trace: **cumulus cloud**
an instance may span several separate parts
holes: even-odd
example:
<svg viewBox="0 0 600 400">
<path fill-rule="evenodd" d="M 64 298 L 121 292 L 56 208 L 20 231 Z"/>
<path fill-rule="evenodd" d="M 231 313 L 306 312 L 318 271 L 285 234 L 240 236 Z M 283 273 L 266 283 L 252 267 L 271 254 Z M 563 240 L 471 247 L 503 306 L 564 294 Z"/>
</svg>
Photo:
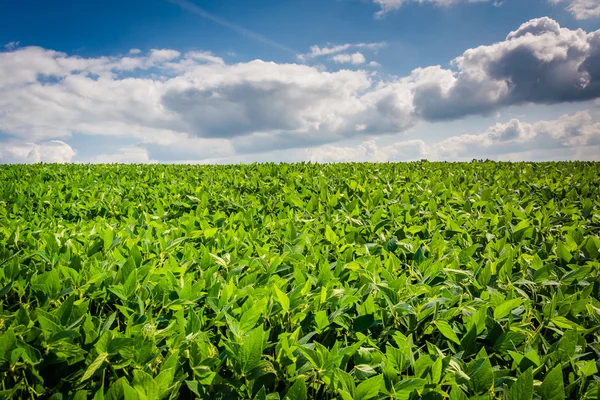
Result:
<svg viewBox="0 0 600 400">
<path fill-rule="evenodd" d="M 149 55 L 150 60 L 155 61 L 159 61 L 157 62 L 171 60 L 179 57 L 180 56 L 180 52 L 175 50 L 167 49 L 152 49 L 150 52 L 150 57 Z"/>
<path fill-rule="evenodd" d="M 579 150 L 586 147 L 596 147 L 600 145 L 600 123 L 594 123 L 588 110 L 569 115 L 564 115 L 555 120 L 532 123 L 528 123 L 515 119 L 503 124 L 496 124 L 484 132 L 474 135 L 460 135 L 443 140 L 432 147 L 431 152 L 434 157 L 440 159 L 465 159 L 477 157 L 495 157 L 503 154 L 523 152 L 541 152 L 552 149 L 562 149 L 564 155 L 572 155 L 574 150 Z"/>
<path fill-rule="evenodd" d="M 356 65 L 363 64 L 366 60 L 363 54 L 359 52 L 355 52 L 357 53 L 350 54 L 346 54 L 344 53 L 333 56 L 332 59 L 335 63 L 350 63 Z"/>
<path fill-rule="evenodd" d="M 564 3 L 568 6 L 566 8 L 577 20 L 582 20 L 600 17 L 600 3 L 596 0 L 548 0 L 553 4 L 559 4 Z"/>
<path fill-rule="evenodd" d="M 331 72 L 321 67 L 299 64 L 282 64 L 258 60 L 230 64 L 212 53 L 199 51 L 184 53 L 163 49 L 117 57 L 84 58 L 37 47 L 26 47 L 0 52 L 0 132 L 23 141 L 37 143 L 66 138 L 74 134 L 135 138 L 152 152 L 160 152 L 160 147 L 188 143 L 186 156 L 211 157 L 210 149 L 219 149 L 212 157 L 224 157 L 232 153 L 253 153 L 278 149 L 310 147 L 361 136 L 402 133 L 420 121 L 450 120 L 476 114 L 493 114 L 503 107 L 527 103 L 546 104 L 592 100 L 600 97 L 600 32 L 564 29 L 548 17 L 526 22 L 501 42 L 468 50 L 451 62 L 451 67 L 433 66 L 415 69 L 406 77 L 383 78 L 364 70 L 342 70 Z M 328 57 L 352 55 L 349 49 L 377 48 L 380 44 L 359 44 L 313 48 L 312 53 Z M 366 62 L 358 57 L 353 62 Z"/>
<path fill-rule="evenodd" d="M 379 18 L 388 12 L 399 9 L 405 4 L 414 3 L 423 4 L 427 3 L 432 4 L 436 6 L 446 7 L 457 4 L 462 3 L 481 3 L 488 2 L 491 0 L 373 0 L 373 3 L 377 5 L 381 8 L 376 14 Z M 494 5 L 498 6 L 502 4 L 498 2 L 494 2 Z"/>
<path fill-rule="evenodd" d="M 401 119 L 393 116 L 399 110 L 389 110 L 373 98 L 371 79 L 365 71 L 350 71 L 326 72 L 310 66 L 256 61 L 228 65 L 206 53 L 190 53 L 173 61 L 175 54 L 156 50 L 148 56 L 86 59 L 39 48 L 25 48 L 0 54 L 0 91 L 0 130 L 8 134 L 37 140 L 66 137 L 74 133 L 98 135 L 132 136 L 147 142 L 157 142 L 183 135 L 227 139 L 247 135 L 267 135 L 275 142 L 293 146 L 296 141 L 311 137 L 326 141 L 336 140 L 355 133 L 354 126 L 369 120 L 369 131 L 402 130 L 414 123 L 407 111 Z M 122 77 L 123 72 L 136 70 L 140 73 L 151 67 L 163 71 L 161 76 Z"/>
<path fill-rule="evenodd" d="M 48 163 L 70 163 L 77 152 L 69 145 L 63 141 L 55 140 L 37 143 L 13 141 L 8 142 L 4 142 L 0 148 L 0 163 L 14 164 L 23 163 L 37 163 L 41 162 Z"/>
<path fill-rule="evenodd" d="M 546 104 L 590 100 L 600 96 L 600 31 L 590 33 L 562 28 L 553 20 L 547 17 L 529 21 L 507 36 L 505 41 L 468 50 L 451 62 L 457 70 L 445 69 L 438 66 L 416 69 L 404 82 L 413 87 L 415 109 L 418 115 L 427 120 L 439 120 L 460 118 L 467 115 L 488 113 L 504 106 L 528 103 Z"/>
</svg>

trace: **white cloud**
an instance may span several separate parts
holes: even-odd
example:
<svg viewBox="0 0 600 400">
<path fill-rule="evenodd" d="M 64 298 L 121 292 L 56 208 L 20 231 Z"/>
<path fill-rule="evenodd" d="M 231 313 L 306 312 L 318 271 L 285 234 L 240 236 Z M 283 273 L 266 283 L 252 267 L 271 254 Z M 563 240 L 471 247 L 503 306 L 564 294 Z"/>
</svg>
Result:
<svg viewBox="0 0 600 400">
<path fill-rule="evenodd" d="M 453 161 L 466 161 L 476 158 L 489 158 L 498 160 L 559 159 L 565 160 L 574 159 L 600 160 L 600 126 L 600 122 L 594 122 L 589 112 L 583 111 L 570 115 L 564 115 L 556 120 L 528 123 L 515 119 L 503 124 L 497 124 L 480 133 L 454 136 L 434 143 L 427 143 L 422 140 L 409 140 L 399 141 L 386 146 L 380 147 L 372 140 L 363 143 L 356 147 L 324 146 L 305 150 L 309 160 L 319 162 L 369 161 L 375 162 L 398 161 L 412 161 L 421 159 Z"/>
<path fill-rule="evenodd" d="M 229 64 L 211 53 L 198 51 L 183 54 L 165 49 L 132 56 L 83 58 L 37 47 L 26 47 L 0 53 L 0 131 L 21 141 L 38 143 L 74 135 L 101 135 L 135 139 L 150 152 L 149 159 L 160 152 L 162 159 L 175 159 L 167 150 L 171 147 L 191 158 L 227 157 L 234 153 L 256 153 L 287 148 L 306 148 L 361 136 L 399 134 L 422 120 L 430 121 L 451 120 L 475 114 L 494 114 L 504 107 L 527 103 L 546 104 L 593 100 L 600 97 L 600 31 L 590 33 L 562 28 L 548 17 L 527 22 L 498 43 L 467 50 L 452 62 L 453 68 L 434 66 L 416 69 L 407 77 L 383 78 L 363 70 L 342 70 L 331 73 L 322 67 L 266 62 L 259 60 Z M 347 54 L 338 47 L 321 48 L 314 52 L 331 57 Z M 374 44 L 353 44 L 355 48 L 378 47 Z"/>
<path fill-rule="evenodd" d="M 462 3 L 479 3 L 488 2 L 491 0 L 372 0 L 374 4 L 378 5 L 381 9 L 376 14 L 376 16 L 381 17 L 386 13 L 395 10 L 400 9 L 403 5 L 411 3 L 416 3 L 420 4 L 429 3 L 438 6 L 446 7 L 457 4 Z M 502 3 L 495 2 L 494 5 L 498 6 Z"/>
<path fill-rule="evenodd" d="M 549 0 L 549 2 L 553 4 L 566 3 L 567 5 L 566 9 L 578 20 L 582 20 L 600 17 L 600 2 L 597 0 Z"/>
<path fill-rule="evenodd" d="M 303 55 L 308 58 L 311 58 L 339 53 L 347 50 L 354 45 L 350 44 L 344 44 L 342 45 L 337 45 L 333 46 L 323 47 L 322 48 L 317 45 L 311 46 L 310 50 L 311 50 L 309 54 Z"/>
<path fill-rule="evenodd" d="M 100 154 L 85 162 L 101 164 L 120 163 L 131 163 L 136 164 L 156 162 L 150 159 L 147 149 L 139 147 L 126 147 L 120 148 L 117 152 L 110 154 Z"/>
<path fill-rule="evenodd" d="M 322 47 L 316 45 L 310 46 L 310 52 L 305 54 L 301 54 L 297 56 L 300 61 L 305 62 L 311 59 L 323 56 L 330 56 L 341 53 L 345 52 L 352 49 L 361 49 L 370 51 L 375 52 L 387 45 L 385 42 L 375 42 L 371 43 L 356 43 L 352 44 L 348 43 L 340 45 L 329 45 Z"/>
<path fill-rule="evenodd" d="M 151 49 L 150 54 L 150 60 L 159 62 L 162 61 L 166 61 L 174 59 L 179 57 L 180 56 L 180 52 L 175 50 L 167 49 Z"/>
<path fill-rule="evenodd" d="M 354 65 L 357 65 L 365 63 L 366 59 L 365 59 L 364 55 L 359 52 L 355 52 L 357 53 L 350 54 L 342 53 L 343 54 L 338 54 L 332 57 L 332 60 L 336 63 L 350 63 Z"/>
<path fill-rule="evenodd" d="M 600 31 L 590 33 L 560 27 L 558 23 L 548 18 L 542 18 L 529 21 L 507 36 L 505 41 L 468 50 L 451 62 L 457 71 L 435 67 L 414 70 L 411 77 L 401 80 L 413 88 L 415 111 L 423 118 L 429 120 L 453 119 L 472 114 L 489 113 L 505 106 L 528 103 L 546 104 L 590 100 L 600 96 Z"/>
<path fill-rule="evenodd" d="M 294 141 L 310 137 L 323 141 L 336 140 L 355 131 L 351 128 L 364 119 L 377 121 L 378 110 L 361 93 L 368 90 L 373 84 L 365 71 L 347 71 L 329 72 L 305 65 L 268 63 L 258 60 L 250 62 L 226 65 L 219 59 L 203 62 L 210 56 L 205 53 L 189 54 L 177 61 L 156 62 L 156 58 L 171 59 L 176 53 L 152 53 L 150 57 L 134 57 L 85 59 L 39 48 L 24 48 L 0 55 L 0 131 L 32 140 L 66 137 L 74 133 L 134 137 L 147 142 L 154 142 L 181 135 L 226 139 L 246 135 L 266 135 L 278 143 L 295 146 Z M 151 67 L 164 71 L 164 75 L 156 77 L 120 77 L 121 72 L 136 69 L 141 72 Z M 387 125 L 386 129 L 401 130 L 413 122 L 398 120 L 399 126 Z"/>
<path fill-rule="evenodd" d="M 0 148 L 0 163 L 14 164 L 21 163 L 37 163 L 41 162 L 50 163 L 70 163 L 77 152 L 66 143 L 58 140 L 53 140 L 37 143 L 14 141 L 4 142 Z"/>
<path fill-rule="evenodd" d="M 190 59 L 196 61 L 203 61 L 211 63 L 222 64 L 224 64 L 224 60 L 222 58 L 215 56 L 210 52 L 202 51 L 190 51 L 185 54 L 185 58 Z"/>
<path fill-rule="evenodd" d="M 435 158 L 442 159 L 466 159 L 476 157 L 496 157 L 503 154 L 525 152 L 540 152 L 551 149 L 562 149 L 565 155 L 572 155 L 574 150 L 579 150 L 584 147 L 600 146 L 600 123 L 594 123 L 588 110 L 570 115 L 563 115 L 557 120 L 528 123 L 515 119 L 503 124 L 496 124 L 480 134 L 455 136 L 437 143 L 431 150 Z"/>
<path fill-rule="evenodd" d="M 384 161 L 383 159 L 377 160 L 379 155 L 376 143 L 372 140 L 363 143 L 356 147 L 324 146 L 306 150 L 306 155 L 309 161 L 316 162 L 347 162 L 354 161 L 358 162 L 365 161 Z"/>
<path fill-rule="evenodd" d="M 427 151 L 425 143 L 420 140 L 410 140 L 397 142 L 391 145 L 379 148 L 374 140 L 369 140 L 356 147 L 323 146 L 306 150 L 306 156 L 309 161 L 322 163 L 339 162 L 375 162 L 398 161 L 411 161 L 420 159 Z"/>
<path fill-rule="evenodd" d="M 141 49 L 133 48 L 129 50 L 129 54 L 132 55 L 138 55 L 142 53 Z"/>
</svg>

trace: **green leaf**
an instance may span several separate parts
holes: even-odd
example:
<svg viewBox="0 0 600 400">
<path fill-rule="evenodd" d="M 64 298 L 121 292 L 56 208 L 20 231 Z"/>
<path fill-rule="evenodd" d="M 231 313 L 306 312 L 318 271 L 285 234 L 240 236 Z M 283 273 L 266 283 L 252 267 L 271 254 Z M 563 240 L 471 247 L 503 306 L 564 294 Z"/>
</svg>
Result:
<svg viewBox="0 0 600 400">
<path fill-rule="evenodd" d="M 497 320 L 501 319 L 505 317 L 514 309 L 518 307 L 522 304 L 522 299 L 513 299 L 504 302 L 497 306 L 494 310 L 494 318 Z"/>
<path fill-rule="evenodd" d="M 462 264 L 467 264 L 471 259 L 471 258 L 475 253 L 480 246 L 479 244 L 475 244 L 471 246 L 462 250 L 459 254 L 459 262 Z"/>
<path fill-rule="evenodd" d="M 523 372 L 519 377 L 512 385 L 509 392 L 509 400 L 531 400 L 533 396 L 533 378 L 532 367 Z"/>
<path fill-rule="evenodd" d="M 116 318 L 118 312 L 114 312 L 108 316 L 98 334 L 98 337 L 101 337 L 104 333 L 108 331 L 114 322 Z"/>
<path fill-rule="evenodd" d="M 242 332 L 246 333 L 253 329 L 264 312 L 266 302 L 263 300 L 257 302 L 249 309 L 242 314 L 240 321 L 239 327 Z"/>
<path fill-rule="evenodd" d="M 158 386 L 155 382 L 151 375 L 141 370 L 133 370 L 133 379 L 132 383 L 133 387 L 140 397 L 144 399 L 151 400 L 160 400 L 160 394 Z"/>
<path fill-rule="evenodd" d="M 527 337 L 527 334 L 519 332 L 509 331 L 510 332 L 505 332 L 500 335 L 496 340 L 494 344 L 494 350 L 501 352 L 507 351 L 508 350 L 512 350 L 522 343 Z"/>
<path fill-rule="evenodd" d="M 133 244 L 130 249 L 130 255 L 133 259 L 135 262 L 136 267 L 139 268 L 141 265 L 142 260 L 142 256 L 137 245 Z"/>
<path fill-rule="evenodd" d="M 480 358 L 470 364 L 468 370 L 468 374 L 470 377 L 469 385 L 475 393 L 485 393 L 493 387 L 494 381 L 494 376 L 492 366 L 488 358 Z"/>
<path fill-rule="evenodd" d="M 123 382 L 122 387 L 123 385 L 123 399 L 126 400 L 139 400 L 140 398 L 137 391 L 127 383 Z"/>
<path fill-rule="evenodd" d="M 107 359 L 108 357 L 108 353 L 100 353 L 96 358 L 88 367 L 85 372 L 80 381 L 81 382 L 85 381 L 93 376 L 94 374 L 102 365 Z"/>
<path fill-rule="evenodd" d="M 89 248 L 87 254 L 88 257 L 90 257 L 97 253 L 101 251 L 103 247 L 103 240 L 99 239 L 98 238 Z"/>
<path fill-rule="evenodd" d="M 154 379 L 160 394 L 160 398 L 164 398 L 168 393 L 172 386 L 175 375 L 175 368 L 167 368 L 162 370 Z"/>
<path fill-rule="evenodd" d="M 600 252 L 599 251 L 599 247 L 594 237 L 588 237 L 587 241 L 586 239 L 585 247 L 584 247 L 589 258 L 593 259 L 597 258 Z"/>
<path fill-rule="evenodd" d="M 559 258 L 566 262 L 570 262 L 573 257 L 570 251 L 562 242 L 558 242 L 558 244 L 556 248 L 556 253 Z"/>
<path fill-rule="evenodd" d="M 0 358 L 7 360 L 11 351 L 15 348 L 17 343 L 13 328 L 9 328 L 5 333 L 0 336 Z"/>
<path fill-rule="evenodd" d="M 72 400 L 86 400 L 88 399 L 88 395 L 87 391 L 83 390 L 80 390 L 76 392 Z"/>
<path fill-rule="evenodd" d="M 408 400 L 414 391 L 422 391 L 427 383 L 427 380 L 418 378 L 408 378 L 400 381 L 394 386 L 394 390 L 396 393 L 395 399 L 402 400 Z"/>
<path fill-rule="evenodd" d="M 135 293 L 137 287 L 138 281 L 138 277 L 137 270 L 134 270 L 128 277 L 123 287 L 123 290 L 125 295 L 127 299 L 131 298 Z"/>
<path fill-rule="evenodd" d="M 338 389 L 338 393 L 342 399 L 343 400 L 354 400 L 353 396 L 349 393 L 346 391 L 342 389 Z"/>
<path fill-rule="evenodd" d="M 579 325 L 574 322 L 571 321 L 565 317 L 559 316 L 550 319 L 550 321 L 558 327 L 562 329 L 578 329 L 583 330 L 583 328 Z"/>
<path fill-rule="evenodd" d="M 369 315 L 365 315 L 357 317 L 354 321 L 352 329 L 355 332 L 361 332 L 365 331 L 371 327 L 374 323 L 375 320 L 373 315 L 371 314 L 367 314 Z"/>
<path fill-rule="evenodd" d="M 290 305 L 290 300 L 288 296 L 276 286 L 273 286 L 277 299 L 278 303 L 280 304 L 284 312 L 286 313 L 289 311 Z"/>
<path fill-rule="evenodd" d="M 322 311 L 318 311 L 315 315 L 315 323 L 319 331 L 323 331 L 329 328 L 330 324 L 329 320 L 327 316 L 327 312 L 323 310 Z"/>
<path fill-rule="evenodd" d="M 366 364 L 359 364 L 354 366 L 354 370 L 356 377 L 360 380 L 364 380 L 373 376 L 377 375 L 377 371 L 370 365 Z"/>
<path fill-rule="evenodd" d="M 559 365 L 550 371 L 545 377 L 541 385 L 538 390 L 539 395 L 541 396 L 542 400 L 565 400 L 565 393 L 564 384 L 561 366 Z"/>
<path fill-rule="evenodd" d="M 10 283 L 5 286 L 1 289 L 0 290 L 0 296 L 4 296 L 8 294 L 12 288 L 13 286 L 13 282 L 11 281 Z"/>
<path fill-rule="evenodd" d="M 290 388 L 286 394 L 285 399 L 294 400 L 307 400 L 307 388 L 304 379 L 298 378 Z"/>
<path fill-rule="evenodd" d="M 134 389 L 130 387 L 126 378 L 122 377 L 113 382 L 109 388 L 105 395 L 105 400 L 120 400 L 125 398 L 125 396 L 128 396 L 128 399 L 135 399 L 135 395 L 132 392 Z"/>
<path fill-rule="evenodd" d="M 203 230 L 203 234 L 206 239 L 209 239 L 216 235 L 217 231 L 218 233 L 218 228 L 214 227 L 210 228 L 207 228 Z"/>
<path fill-rule="evenodd" d="M 186 380 L 185 383 L 189 390 L 199 398 L 203 397 L 199 394 L 198 388 L 198 382 L 196 381 L 192 381 Z M 261 388 L 261 391 L 264 392 L 264 388 L 265 387 Z M 259 398 L 258 394 L 256 398 L 259 399 L 260 397 Z"/>
<path fill-rule="evenodd" d="M 469 399 L 459 386 L 453 384 L 452 389 L 450 395 L 450 400 L 467 400 Z"/>
<path fill-rule="evenodd" d="M 256 394 L 253 399 L 254 400 L 266 400 L 266 390 L 264 386 L 262 386 L 258 392 Z"/>
<path fill-rule="evenodd" d="M 587 360 L 580 369 L 579 371 L 583 376 L 588 377 L 598 373 L 598 369 L 596 363 L 596 361 L 592 360 Z"/>
<path fill-rule="evenodd" d="M 325 230 L 325 236 L 326 240 L 333 244 L 335 244 L 337 243 L 339 239 L 337 235 L 331 228 L 329 225 L 326 225 Z"/>
<path fill-rule="evenodd" d="M 402 351 L 391 346 L 387 344 L 386 349 L 386 355 L 387 361 L 398 373 L 402 372 L 407 369 L 410 365 L 410 357 L 402 352 Z"/>
<path fill-rule="evenodd" d="M 379 393 L 383 380 L 383 375 L 377 375 L 366 380 L 361 383 L 356 387 L 354 400 L 367 400 L 375 398 Z"/>
<path fill-rule="evenodd" d="M 260 326 L 251 331 L 244 341 L 237 356 L 242 373 L 247 374 L 255 367 L 257 366 L 262 357 L 263 343 L 263 331 Z"/>
<path fill-rule="evenodd" d="M 449 323 L 445 321 L 438 320 L 434 322 L 436 326 L 443 336 L 455 343 L 460 345 L 460 341 L 458 337 L 454 331 Z"/>
</svg>

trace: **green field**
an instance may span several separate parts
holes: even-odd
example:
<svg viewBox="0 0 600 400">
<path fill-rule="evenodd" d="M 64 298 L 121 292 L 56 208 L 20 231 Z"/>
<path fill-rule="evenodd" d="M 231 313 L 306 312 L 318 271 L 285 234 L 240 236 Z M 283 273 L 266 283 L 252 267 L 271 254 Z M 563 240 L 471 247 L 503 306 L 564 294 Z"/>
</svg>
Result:
<svg viewBox="0 0 600 400">
<path fill-rule="evenodd" d="M 600 346 L 600 163 L 433 163 L 398 164 L 265 164 L 226 166 L 54 165 L 0 166 L 0 398 L 105 399 L 359 399 L 598 399 Z"/>
</svg>

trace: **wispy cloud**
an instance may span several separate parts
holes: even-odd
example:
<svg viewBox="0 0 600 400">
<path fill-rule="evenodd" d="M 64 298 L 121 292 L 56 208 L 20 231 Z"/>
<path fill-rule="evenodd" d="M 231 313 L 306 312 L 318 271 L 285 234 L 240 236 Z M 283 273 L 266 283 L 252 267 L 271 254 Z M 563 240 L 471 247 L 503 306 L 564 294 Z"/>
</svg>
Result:
<svg viewBox="0 0 600 400">
<path fill-rule="evenodd" d="M 305 54 L 301 54 L 297 56 L 299 60 L 304 62 L 309 59 L 324 56 L 330 56 L 341 53 L 354 48 L 372 51 L 375 52 L 380 49 L 386 46 L 388 44 L 384 42 L 376 42 L 372 43 L 348 43 L 340 45 L 327 45 L 323 47 L 316 45 L 310 46 L 310 52 Z"/>
<path fill-rule="evenodd" d="M 187 0 L 167 0 L 190 12 L 212 21 L 236 32 L 242 35 L 277 49 L 282 50 L 295 55 L 298 53 L 292 49 L 273 40 L 263 35 L 228 21 L 208 12 L 195 4 Z"/>
<path fill-rule="evenodd" d="M 578 20 L 582 20 L 600 17 L 600 2 L 597 0 L 548 0 L 552 4 L 567 3 L 567 10 Z"/>
<path fill-rule="evenodd" d="M 404 5 L 410 3 L 414 3 L 423 4 L 427 3 L 432 4 L 436 6 L 443 7 L 447 7 L 459 4 L 460 3 L 486 3 L 491 0 L 372 0 L 373 3 L 378 5 L 382 8 L 374 15 L 379 18 L 388 12 L 399 9 Z M 498 7 L 502 5 L 502 1 L 497 0 L 493 2 L 493 5 Z M 560 0 L 550 0 L 553 1 L 562 1 Z M 589 1 L 597 1 L 595 0 L 589 0 Z M 588 0 L 583 0 L 584 1 L 588 1 Z"/>
<path fill-rule="evenodd" d="M 4 48 L 8 50 L 9 51 L 11 51 L 19 47 L 20 43 L 19 41 L 12 41 L 14 42 L 10 42 L 4 45 Z"/>
</svg>

